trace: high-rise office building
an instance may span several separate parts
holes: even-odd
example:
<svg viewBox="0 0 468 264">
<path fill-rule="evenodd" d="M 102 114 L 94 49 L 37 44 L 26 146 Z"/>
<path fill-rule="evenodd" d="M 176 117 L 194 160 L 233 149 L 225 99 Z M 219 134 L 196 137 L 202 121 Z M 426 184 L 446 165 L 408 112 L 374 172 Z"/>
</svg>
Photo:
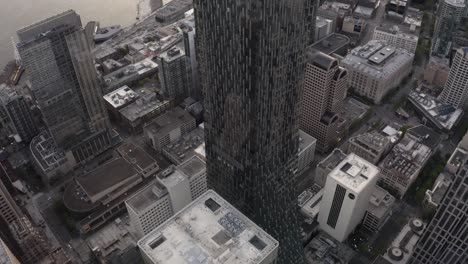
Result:
<svg viewBox="0 0 468 264">
<path fill-rule="evenodd" d="M 319 0 L 306 0 L 304 1 L 305 5 L 306 23 L 307 45 L 311 45 L 319 39 L 316 38 L 317 32 L 316 34 L 317 13 L 319 8 L 320 2 Z M 331 21 L 332 23 L 330 26 L 330 30 L 335 31 L 333 21 Z"/>
<path fill-rule="evenodd" d="M 446 103 L 458 108 L 466 109 L 468 105 L 468 47 L 458 49 L 454 57 L 447 81 L 442 92 L 439 97 L 442 102 Z"/>
<path fill-rule="evenodd" d="M 10 224 L 16 220 L 21 216 L 21 212 L 19 208 L 2 181 L 0 181 L 0 217 L 8 224 Z M 3 167 L 0 167 L 0 170 L 2 170 L 2 173 L 6 173 Z"/>
<path fill-rule="evenodd" d="M 195 18 L 193 17 L 188 19 L 183 22 L 183 29 L 182 27 L 184 39 L 185 52 L 187 63 L 189 70 L 189 76 L 190 80 L 189 84 L 188 95 L 193 98 L 197 100 L 201 99 L 202 96 L 200 84 L 200 80 L 198 64 L 196 49 L 195 40 L 196 42 L 196 37 Z"/>
<path fill-rule="evenodd" d="M 49 256 L 50 250 L 48 242 L 44 233 L 39 229 L 34 226 L 27 217 L 23 216 L 11 224 L 10 223 L 10 228 L 14 237 L 23 251 L 22 259 L 24 264 L 29 264 L 44 263 L 40 261 L 42 261 Z"/>
<path fill-rule="evenodd" d="M 429 263 L 434 264 L 457 263 L 468 263 L 468 252 L 466 249 L 468 246 L 468 224 L 467 220 L 468 196 L 468 164 L 465 159 L 462 166 L 452 180 L 452 182 L 441 202 L 433 218 L 427 227 L 419 241 L 409 263 L 414 264 L 424 264 Z"/>
<path fill-rule="evenodd" d="M 187 66 L 187 60 L 184 51 L 177 47 L 174 47 L 167 51 L 163 53 L 158 56 L 157 62 L 159 66 L 159 78 L 161 86 L 163 93 L 172 98 L 174 98 L 180 101 L 184 99 L 188 96 L 189 76 L 188 77 L 189 69 Z"/>
<path fill-rule="evenodd" d="M 261 1 L 257 0 L 239 1 L 229 0 L 207 1 L 195 0 L 194 4 L 197 29 L 197 49 L 201 73 L 201 80 L 204 94 L 206 146 L 208 185 L 279 241 L 280 245 L 279 262 L 288 264 L 303 263 L 304 259 L 302 246 L 300 240 L 294 188 L 294 175 L 297 168 L 297 160 L 300 99 L 302 91 L 304 64 L 303 54 L 306 42 L 306 16 L 304 0 L 291 0 Z"/>
<path fill-rule="evenodd" d="M 20 260 L 23 260 L 24 256 L 24 254 L 20 246 L 16 240 L 9 226 L 4 220 L 4 219 L 0 217 L 0 239 L 3 243 L 12 253 L 12 254 Z M 0 259 L 0 263 L 2 263 L 1 261 Z"/>
<path fill-rule="evenodd" d="M 23 142 L 28 142 L 39 133 L 36 125 L 34 121 L 30 110 L 28 105 L 23 96 L 18 95 L 16 91 L 12 88 L 4 84 L 0 84 L 0 121 L 3 127 L 8 127 L 11 133 L 18 134 Z"/>
<path fill-rule="evenodd" d="M 40 109 L 49 134 L 52 138 L 56 148 L 60 148 L 65 152 L 68 159 L 73 159 L 77 164 L 88 161 L 110 147 L 112 138 L 110 130 L 111 126 L 102 99 L 102 94 L 85 32 L 82 28 L 80 17 L 72 10 L 65 12 L 21 29 L 17 33 L 20 42 L 17 47 L 30 81 L 33 95 Z"/>
<path fill-rule="evenodd" d="M 464 0 L 443 0 L 439 2 L 432 43 L 432 53 L 439 56 L 444 57 L 448 56 L 452 48 L 454 35 L 463 16 L 466 8 L 466 4 Z"/>
<path fill-rule="evenodd" d="M 134 231 L 137 238 L 140 238 L 147 234 L 163 223 L 169 218 L 191 202 L 207 191 L 206 172 L 205 162 L 197 156 L 193 157 L 175 168 L 171 167 L 167 169 L 158 175 L 154 183 L 147 186 L 125 202 L 130 219 L 130 223 Z"/>
<path fill-rule="evenodd" d="M 339 66 L 338 60 L 321 52 L 311 52 L 308 55 L 304 81 L 302 109 L 301 115 L 300 126 L 302 130 L 317 139 L 317 150 L 323 153 L 328 151 L 337 143 L 339 114 L 342 110 L 347 92 L 347 70 Z"/>
<path fill-rule="evenodd" d="M 369 201 L 374 191 L 377 180 L 379 174 L 379 170 L 376 166 L 354 154 L 350 154 L 328 175 L 324 189 L 324 194 L 320 206 L 320 210 L 318 220 L 320 228 L 337 240 L 343 242 L 363 219 L 367 210 Z"/>
<path fill-rule="evenodd" d="M 7 246 L 20 260 L 23 256 L 23 252 L 14 237 L 9 227 L 9 225 L 13 223 L 19 219 L 22 214 L 19 208 L 3 182 L 4 178 L 0 179 L 0 238 Z M 3 176 L 7 176 L 7 172 L 3 166 L 0 166 L 0 172 Z"/>
</svg>

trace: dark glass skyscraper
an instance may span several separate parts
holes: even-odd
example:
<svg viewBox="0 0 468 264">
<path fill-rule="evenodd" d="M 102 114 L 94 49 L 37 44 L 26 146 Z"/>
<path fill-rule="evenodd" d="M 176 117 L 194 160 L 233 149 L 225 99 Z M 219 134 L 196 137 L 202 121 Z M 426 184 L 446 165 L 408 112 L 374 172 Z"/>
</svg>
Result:
<svg viewBox="0 0 468 264">
<path fill-rule="evenodd" d="M 305 0 L 220 0 L 214 1 L 194 0 L 197 32 L 197 45 L 201 74 L 201 81 L 204 92 L 206 142 L 208 179 L 209 186 L 234 205 L 280 242 L 280 251 L 279 262 L 288 264 L 303 263 L 303 250 L 301 245 L 294 193 L 294 175 L 297 165 L 298 135 L 300 100 L 304 71 L 304 53 L 307 36 L 306 31 L 308 25 Z"/>
<path fill-rule="evenodd" d="M 111 137 L 110 133 L 111 127 L 102 98 L 102 94 L 85 32 L 82 28 L 80 16 L 71 10 L 21 29 L 17 33 L 20 42 L 17 47 L 30 81 L 33 96 L 41 110 L 47 129 L 57 146 L 72 153 L 76 163 L 81 163 L 89 160 L 110 147 Z"/>
<path fill-rule="evenodd" d="M 435 264 L 463 264 L 468 263 L 468 214 L 468 164 L 465 159 L 464 164 L 452 180 L 452 184 L 448 189 L 446 194 L 439 205 L 435 215 L 421 237 L 410 260 L 410 264 L 424 264 L 428 263 Z"/>
</svg>

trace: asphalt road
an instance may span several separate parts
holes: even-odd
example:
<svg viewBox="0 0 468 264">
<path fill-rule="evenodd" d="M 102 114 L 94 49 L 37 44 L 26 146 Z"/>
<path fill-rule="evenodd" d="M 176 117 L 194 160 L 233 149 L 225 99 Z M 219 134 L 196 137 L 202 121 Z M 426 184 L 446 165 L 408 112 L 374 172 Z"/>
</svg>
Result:
<svg viewBox="0 0 468 264">
<path fill-rule="evenodd" d="M 388 0 L 381 0 L 380 4 L 373 18 L 369 20 L 367 20 L 367 26 L 364 32 L 364 36 L 362 37 L 360 41 L 360 45 L 367 43 L 368 41 L 372 39 L 373 34 L 375 27 L 380 26 L 384 20 L 385 10 L 385 5 L 387 4 Z"/>
</svg>

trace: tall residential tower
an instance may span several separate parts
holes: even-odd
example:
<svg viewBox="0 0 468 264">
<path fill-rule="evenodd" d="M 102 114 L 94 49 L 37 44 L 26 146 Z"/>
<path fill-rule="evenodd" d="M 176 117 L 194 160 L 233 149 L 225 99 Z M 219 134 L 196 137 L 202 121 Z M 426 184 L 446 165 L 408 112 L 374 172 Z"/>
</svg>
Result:
<svg viewBox="0 0 468 264">
<path fill-rule="evenodd" d="M 303 251 L 300 240 L 294 193 L 294 176 L 297 166 L 299 112 L 304 68 L 303 54 L 305 49 L 307 16 L 304 8 L 306 4 L 304 0 L 280 0 L 272 1 L 250 0 L 243 1 L 229 0 L 208 1 L 194 0 L 197 31 L 197 45 L 201 74 L 201 81 L 204 93 L 207 169 L 209 186 L 279 241 L 280 245 L 279 263 L 295 264 L 304 262 Z"/>
<path fill-rule="evenodd" d="M 442 101 L 455 107 L 455 108 L 459 108 L 466 109 L 468 105 L 468 47 L 458 49 L 454 57 L 447 81 L 443 90 L 439 97 Z"/>
<path fill-rule="evenodd" d="M 31 112 L 27 103 L 24 97 L 18 94 L 13 88 L 8 86 L 4 84 L 0 84 L 0 116 L 1 122 L 3 127 L 8 127 L 11 132 L 20 135 L 22 142 L 28 142 L 39 133 Z"/>
<path fill-rule="evenodd" d="M 441 57 L 445 57 L 449 55 L 452 48 L 453 42 L 453 38 L 455 34 L 457 28 L 463 16 L 466 8 L 466 0 L 441 0 L 438 7 L 437 14 L 432 43 L 432 53 Z"/>
</svg>

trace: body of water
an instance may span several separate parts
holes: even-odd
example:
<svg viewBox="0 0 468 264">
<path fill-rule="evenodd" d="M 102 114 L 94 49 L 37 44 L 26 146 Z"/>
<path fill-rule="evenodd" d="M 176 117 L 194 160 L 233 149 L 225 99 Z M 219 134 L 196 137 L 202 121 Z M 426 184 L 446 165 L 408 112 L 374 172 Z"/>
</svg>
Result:
<svg viewBox="0 0 468 264">
<path fill-rule="evenodd" d="M 13 49 L 11 39 L 12 36 L 16 36 L 16 31 L 25 26 L 70 9 L 74 9 L 81 17 L 84 27 L 89 20 L 95 20 L 100 22 L 102 26 L 118 25 L 127 26 L 135 22 L 137 14 L 137 5 L 140 0 L 0 0 L 0 71 L 7 62 L 13 58 Z"/>
</svg>

